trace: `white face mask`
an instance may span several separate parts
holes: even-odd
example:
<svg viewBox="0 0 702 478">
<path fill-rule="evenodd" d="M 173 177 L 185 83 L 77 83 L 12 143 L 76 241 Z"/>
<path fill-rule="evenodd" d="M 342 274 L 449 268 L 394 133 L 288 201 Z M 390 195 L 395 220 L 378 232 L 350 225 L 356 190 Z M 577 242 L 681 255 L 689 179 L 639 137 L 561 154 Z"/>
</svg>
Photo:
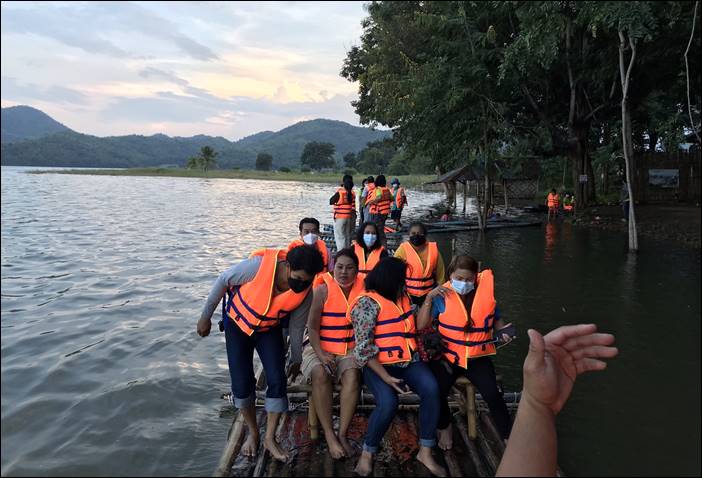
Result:
<svg viewBox="0 0 702 478">
<path fill-rule="evenodd" d="M 363 237 L 364 242 L 367 247 L 370 247 L 374 245 L 377 239 L 377 235 L 373 234 L 364 234 Z"/>
<path fill-rule="evenodd" d="M 451 286 L 457 293 L 461 295 L 465 295 L 471 292 L 474 288 L 474 282 L 469 282 L 456 280 L 452 279 L 451 282 Z"/>
<path fill-rule="evenodd" d="M 309 233 L 304 236 L 303 237 L 303 242 L 308 245 L 314 245 L 317 241 L 319 236 L 313 233 Z"/>
</svg>

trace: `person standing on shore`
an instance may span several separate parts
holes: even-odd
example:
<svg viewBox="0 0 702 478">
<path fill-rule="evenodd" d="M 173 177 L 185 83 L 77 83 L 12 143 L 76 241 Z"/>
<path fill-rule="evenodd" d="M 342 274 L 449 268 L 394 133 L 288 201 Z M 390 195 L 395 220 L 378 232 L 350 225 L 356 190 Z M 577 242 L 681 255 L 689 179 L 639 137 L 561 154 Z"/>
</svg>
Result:
<svg viewBox="0 0 702 478">
<path fill-rule="evenodd" d="M 552 215 L 554 218 L 557 216 L 560 203 L 560 197 L 556 191 L 556 189 L 552 189 L 548 195 L 546 200 L 546 204 L 548 208 L 548 220 L 550 220 Z"/>
<path fill-rule="evenodd" d="M 385 225 L 388 216 L 391 210 L 392 198 L 392 193 L 386 185 L 386 179 L 384 175 L 380 175 L 375 178 L 375 187 L 369 194 L 366 202 L 369 206 L 369 220 L 377 224 L 380 236 L 381 243 L 386 246 Z"/>
<path fill-rule="evenodd" d="M 356 211 L 355 207 L 356 195 L 353 189 L 353 177 L 347 174 L 343 176 L 341 185 L 330 199 L 329 203 L 333 206 L 334 232 L 337 252 L 350 246 L 353 233 L 355 227 Z"/>
<path fill-rule="evenodd" d="M 401 218 L 403 209 L 408 203 L 404 188 L 400 186 L 400 182 L 398 178 L 394 178 L 391 182 L 392 188 L 393 199 L 391 211 L 391 217 L 395 222 L 396 230 L 400 232 L 401 226 Z"/>
</svg>

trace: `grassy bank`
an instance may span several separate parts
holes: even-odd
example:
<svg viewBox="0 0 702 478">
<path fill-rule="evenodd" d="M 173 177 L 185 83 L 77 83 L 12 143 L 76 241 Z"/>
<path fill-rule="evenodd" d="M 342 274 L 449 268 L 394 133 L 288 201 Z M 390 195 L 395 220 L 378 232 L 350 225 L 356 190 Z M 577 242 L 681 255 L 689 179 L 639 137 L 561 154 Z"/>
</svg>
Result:
<svg viewBox="0 0 702 478">
<path fill-rule="evenodd" d="M 89 169 L 53 171 L 44 170 L 30 172 L 36 174 L 69 174 L 92 175 L 127 176 L 189 177 L 196 178 L 258 179 L 263 180 L 295 181 L 304 182 L 329 183 L 337 184 L 344 173 L 314 173 L 244 170 L 210 170 L 206 172 L 198 169 L 170 168 L 130 168 L 128 169 Z M 403 185 L 409 187 L 415 187 L 436 178 L 434 175 L 407 175 L 398 177 Z M 369 175 L 355 174 L 354 178 L 356 183 L 360 185 L 362 178 Z M 388 181 L 396 176 L 388 176 Z"/>
</svg>

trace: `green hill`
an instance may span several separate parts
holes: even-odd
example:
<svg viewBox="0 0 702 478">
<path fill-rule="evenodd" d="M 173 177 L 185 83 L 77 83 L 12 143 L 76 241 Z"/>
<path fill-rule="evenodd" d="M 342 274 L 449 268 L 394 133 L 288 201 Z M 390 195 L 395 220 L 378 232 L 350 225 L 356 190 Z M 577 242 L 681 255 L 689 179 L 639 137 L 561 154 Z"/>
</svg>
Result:
<svg viewBox="0 0 702 478">
<path fill-rule="evenodd" d="M 41 111 L 28 106 L 12 106 L 14 107 L 2 108 L 1 115 L 0 139 L 2 143 L 14 142 L 43 137 L 57 133 L 71 130 Z"/>
<path fill-rule="evenodd" d="M 234 142 L 224 138 L 201 135 L 190 137 L 171 137 L 161 134 L 150 136 L 133 135 L 110 137 L 99 137 L 77 133 L 54 122 L 64 128 L 61 132 L 23 141 L 3 142 L 1 154 L 2 165 L 123 168 L 129 167 L 184 166 L 188 158 L 197 154 L 201 147 L 210 146 L 218 152 L 217 162 L 220 168 L 231 168 L 236 167 L 253 168 L 258 152 L 269 152 L 273 157 L 273 164 L 276 169 L 282 166 L 299 166 L 299 159 L 306 143 L 312 141 L 332 142 L 336 148 L 336 157 L 340 164 L 344 153 L 361 151 L 370 142 L 390 136 L 391 131 L 377 131 L 355 126 L 339 121 L 317 119 L 298 123 L 277 132 L 263 131 Z M 18 130 L 10 118 L 8 129 Z M 5 109 L 3 109 L 3 135 L 5 130 Z M 49 117 L 35 109 L 26 107 L 45 116 L 51 121 Z"/>
</svg>

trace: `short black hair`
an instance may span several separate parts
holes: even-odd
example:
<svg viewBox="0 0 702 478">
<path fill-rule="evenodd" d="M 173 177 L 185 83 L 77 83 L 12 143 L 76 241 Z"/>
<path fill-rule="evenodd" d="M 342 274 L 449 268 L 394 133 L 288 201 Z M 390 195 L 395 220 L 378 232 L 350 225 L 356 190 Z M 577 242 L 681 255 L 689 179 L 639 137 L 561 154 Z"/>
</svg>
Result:
<svg viewBox="0 0 702 478">
<path fill-rule="evenodd" d="M 309 247 L 302 245 L 290 249 L 287 253 L 287 262 L 289 263 L 291 270 L 303 270 L 312 277 L 324 270 L 324 263 L 322 255 L 316 247 Z"/>
<path fill-rule="evenodd" d="M 304 224 L 309 223 L 314 224 L 318 231 L 320 228 L 320 224 L 318 220 L 314 218 L 310 218 L 308 217 L 302 219 L 299 224 L 299 230 L 301 233 Z"/>
<path fill-rule="evenodd" d="M 422 230 L 422 234 L 426 236 L 427 234 L 427 230 L 425 224 L 421 222 L 417 221 L 413 222 L 409 225 L 408 232 L 413 228 L 416 227 L 420 228 Z"/>
<path fill-rule="evenodd" d="M 370 183 L 374 183 L 374 177 L 372 176 L 368 176 L 367 181 L 368 182 Z"/>
<path fill-rule="evenodd" d="M 377 223 L 370 221 L 366 221 L 360 225 L 356 232 L 355 240 L 357 244 L 361 246 L 364 250 L 374 250 L 382 246 L 380 239 L 379 230 Z M 378 237 L 374 246 L 370 249 L 366 245 L 363 237 L 365 228 L 370 225 L 374 227 L 376 232 L 375 232 Z"/>
<path fill-rule="evenodd" d="M 556 193 L 556 189 L 554 188 L 552 188 L 551 191 L 551 193 Z"/>
<path fill-rule="evenodd" d="M 375 185 L 379 187 L 386 187 L 387 182 L 386 181 L 386 177 L 383 175 L 377 175 L 375 179 Z"/>
<path fill-rule="evenodd" d="M 405 284 L 407 264 L 401 259 L 394 257 L 387 257 L 380 260 L 378 264 L 369 272 L 365 279 L 365 286 L 366 290 L 376 292 L 387 300 L 396 301 L 399 297 L 402 290 Z"/>
<path fill-rule="evenodd" d="M 338 251 L 336 253 L 334 256 L 335 262 L 342 257 L 347 257 L 351 258 L 357 269 L 359 268 L 359 260 L 355 253 L 354 248 L 348 247 L 350 248 L 345 248 Z"/>
</svg>

